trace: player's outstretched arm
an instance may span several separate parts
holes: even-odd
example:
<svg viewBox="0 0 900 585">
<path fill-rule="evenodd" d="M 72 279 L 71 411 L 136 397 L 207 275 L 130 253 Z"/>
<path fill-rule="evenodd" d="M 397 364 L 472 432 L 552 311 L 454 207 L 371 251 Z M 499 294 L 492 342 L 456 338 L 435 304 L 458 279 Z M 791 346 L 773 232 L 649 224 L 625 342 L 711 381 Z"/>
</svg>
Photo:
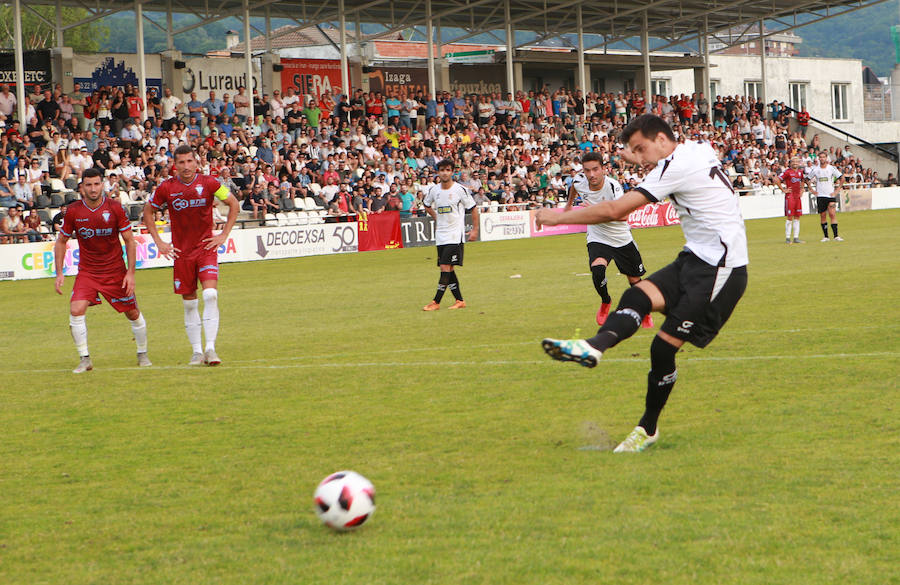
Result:
<svg viewBox="0 0 900 585">
<path fill-rule="evenodd" d="M 647 199 L 641 192 L 632 190 L 625 193 L 622 197 L 611 201 L 604 201 L 586 207 L 559 212 L 546 208 L 537 211 L 535 221 L 538 226 L 568 224 L 589 225 L 620 220 L 636 209 L 648 203 Z"/>
<path fill-rule="evenodd" d="M 66 251 L 66 244 L 69 238 L 69 237 L 60 232 L 54 244 L 54 264 L 56 272 L 55 287 L 56 292 L 61 295 L 63 294 L 62 288 L 64 284 L 64 262 Z"/>
</svg>

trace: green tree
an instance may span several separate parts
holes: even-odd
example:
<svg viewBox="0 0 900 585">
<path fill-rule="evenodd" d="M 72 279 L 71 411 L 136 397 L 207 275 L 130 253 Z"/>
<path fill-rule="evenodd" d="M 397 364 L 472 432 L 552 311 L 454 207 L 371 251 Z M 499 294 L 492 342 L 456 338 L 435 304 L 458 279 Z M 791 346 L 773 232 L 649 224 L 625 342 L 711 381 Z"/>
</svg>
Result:
<svg viewBox="0 0 900 585">
<path fill-rule="evenodd" d="M 24 50 L 48 48 L 56 46 L 55 30 L 56 8 L 51 6 L 35 6 L 34 11 L 27 9 L 22 10 L 22 26 L 23 46 Z M 88 53 L 97 51 L 109 36 L 109 27 L 97 21 L 64 31 L 64 45 L 72 48 L 75 52 Z M 3 4 L 0 8 L 0 45 L 12 49 L 15 45 L 14 33 L 15 29 L 13 7 Z M 63 25 L 80 21 L 91 15 L 86 9 L 64 7 L 61 12 Z"/>
</svg>

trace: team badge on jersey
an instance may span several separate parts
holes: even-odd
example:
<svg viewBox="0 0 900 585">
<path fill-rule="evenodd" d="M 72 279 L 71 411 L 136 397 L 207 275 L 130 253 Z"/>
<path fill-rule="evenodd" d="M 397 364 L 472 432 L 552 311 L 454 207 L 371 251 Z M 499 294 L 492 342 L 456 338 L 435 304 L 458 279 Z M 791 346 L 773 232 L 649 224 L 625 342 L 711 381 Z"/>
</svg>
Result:
<svg viewBox="0 0 900 585">
<path fill-rule="evenodd" d="M 109 222 L 110 215 L 111 215 L 108 211 L 104 211 L 102 214 L 102 215 L 104 222 Z"/>
<path fill-rule="evenodd" d="M 202 195 L 204 189 L 203 185 L 199 185 L 196 187 L 196 191 L 198 195 Z"/>
</svg>

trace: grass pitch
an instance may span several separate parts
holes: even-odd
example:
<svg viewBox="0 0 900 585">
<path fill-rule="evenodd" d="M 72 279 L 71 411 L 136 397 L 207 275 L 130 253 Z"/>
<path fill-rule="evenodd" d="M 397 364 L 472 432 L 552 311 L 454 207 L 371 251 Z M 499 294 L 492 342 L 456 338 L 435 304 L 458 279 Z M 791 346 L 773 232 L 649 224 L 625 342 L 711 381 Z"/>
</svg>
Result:
<svg viewBox="0 0 900 585">
<path fill-rule="evenodd" d="M 0 283 L 0 302 L 7 309 L 0 332 L 0 350 L 5 360 L 0 399 L 0 584 L 123 584 L 558 584 L 603 583 L 830 584 L 900 583 L 900 425 L 897 420 L 900 363 L 899 210 L 840 215 L 843 243 L 819 243 L 818 217 L 803 218 L 804 245 L 784 245 L 781 219 L 748 221 L 751 259 L 748 291 L 719 338 L 703 352 L 688 345 L 678 356 L 679 380 L 660 421 L 660 443 L 639 456 L 615 456 L 608 450 L 635 425 L 642 412 L 651 332 L 644 331 L 610 351 L 595 370 L 550 361 L 539 348 L 541 337 L 590 336 L 598 302 L 588 272 L 583 235 L 470 244 L 459 278 L 469 309 L 421 313 L 438 280 L 433 247 L 221 266 L 219 368 L 189 369 L 180 298 L 171 293 L 171 270 L 138 271 L 138 300 L 149 324 L 151 369 L 137 370 L 128 322 L 105 305 L 87 312 L 94 371 L 78 377 L 68 373 L 77 360 L 67 327 L 67 298 L 54 295 L 52 280 Z M 320 526 L 311 505 L 314 487 L 328 473 L 349 467 L 376 483 L 378 510 L 357 533 L 335 534 Z M 673 260 L 684 239 L 678 227 L 635 232 L 649 271 Z M 617 298 L 627 282 L 612 269 L 611 290 Z"/>
</svg>

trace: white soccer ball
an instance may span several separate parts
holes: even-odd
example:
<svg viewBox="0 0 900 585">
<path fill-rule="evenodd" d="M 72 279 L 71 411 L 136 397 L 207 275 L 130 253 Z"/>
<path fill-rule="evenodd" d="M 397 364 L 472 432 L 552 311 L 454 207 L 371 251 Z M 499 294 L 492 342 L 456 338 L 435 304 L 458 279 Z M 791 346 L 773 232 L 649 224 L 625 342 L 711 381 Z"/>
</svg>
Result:
<svg viewBox="0 0 900 585">
<path fill-rule="evenodd" d="M 369 480 L 354 471 L 339 471 L 328 476 L 320 483 L 315 492 L 314 497 L 317 515 L 326 526 L 339 531 L 352 530 L 363 524 L 375 512 L 375 488 Z"/>
</svg>

